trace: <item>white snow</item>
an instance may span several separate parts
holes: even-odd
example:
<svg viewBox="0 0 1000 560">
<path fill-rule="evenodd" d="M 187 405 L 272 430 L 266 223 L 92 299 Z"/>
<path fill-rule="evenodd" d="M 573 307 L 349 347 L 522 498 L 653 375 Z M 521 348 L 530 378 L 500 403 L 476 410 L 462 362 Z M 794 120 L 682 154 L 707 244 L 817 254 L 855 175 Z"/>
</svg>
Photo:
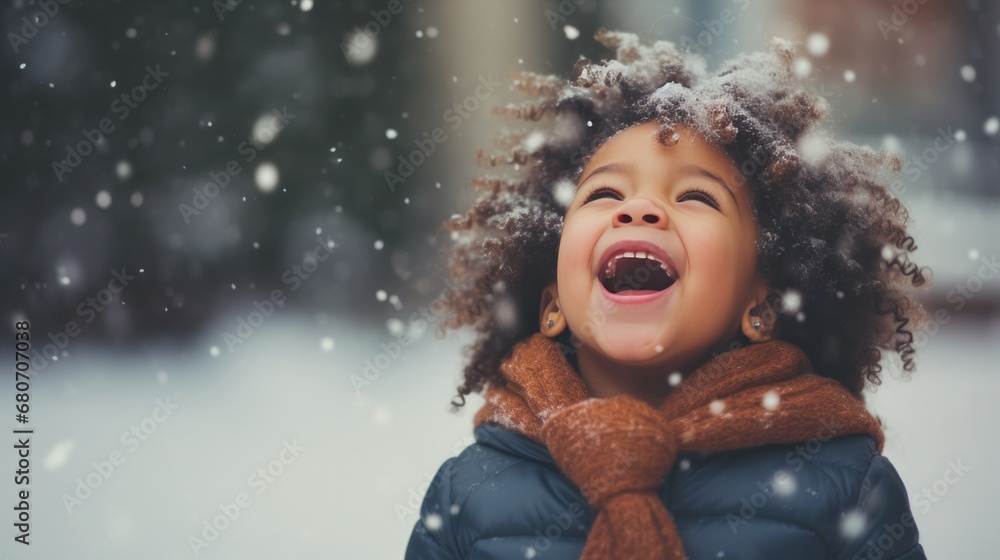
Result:
<svg viewBox="0 0 1000 560">
<path fill-rule="evenodd" d="M 807 58 L 799 57 L 793 61 L 793 70 L 796 75 L 801 78 L 807 77 L 811 74 L 812 68 L 812 63 Z"/>
<path fill-rule="evenodd" d="M 86 221 L 86 213 L 84 209 L 78 207 L 72 210 L 70 214 L 70 219 L 73 224 L 79 226 L 83 225 Z"/>
<path fill-rule="evenodd" d="M 555 202 L 565 209 L 571 204 L 575 196 L 577 187 L 572 181 L 566 180 L 562 180 L 556 184 L 553 190 L 553 195 Z"/>
<path fill-rule="evenodd" d="M 807 37 L 806 46 L 809 53 L 816 57 L 820 57 L 824 55 L 828 52 L 830 44 L 828 36 L 822 33 L 817 32 L 811 34 Z"/>
<path fill-rule="evenodd" d="M 348 48 L 342 49 L 348 63 L 354 66 L 361 66 L 369 63 L 373 60 L 378 49 L 379 40 L 377 35 L 369 36 L 362 28 L 355 27 L 355 30 L 346 34 L 344 40 Z"/>
<path fill-rule="evenodd" d="M 846 539 L 850 540 L 859 537 L 865 526 L 866 522 L 866 516 L 864 512 L 860 510 L 852 510 L 843 516 L 841 520 L 840 529 L 842 536 Z"/>
<path fill-rule="evenodd" d="M 132 170 L 130 163 L 126 160 L 120 160 L 116 165 L 116 174 L 119 178 L 123 180 L 127 179 L 131 176 Z"/>
<path fill-rule="evenodd" d="M 775 471 L 775 474 L 773 480 L 773 485 L 775 489 L 775 493 L 779 496 L 784 497 L 789 497 L 795 494 L 797 487 L 797 482 L 793 474 L 783 470 Z"/>
<path fill-rule="evenodd" d="M 984 123 L 984 129 L 985 133 L 991 136 L 996 135 L 999 130 L 1000 132 L 1000 119 L 996 116 L 990 116 Z"/>
<path fill-rule="evenodd" d="M 796 313 L 800 310 L 802 303 L 802 296 L 797 290 L 790 289 L 783 294 L 781 299 L 782 303 L 782 311 L 789 313 Z"/>
<path fill-rule="evenodd" d="M 276 188 L 279 182 L 279 173 L 277 168 L 273 163 L 267 162 L 263 162 L 256 168 L 254 178 L 256 184 L 259 190 L 266 193 L 273 192 Z"/>
<path fill-rule="evenodd" d="M 101 190 L 96 194 L 95 198 L 95 202 L 97 206 L 103 209 L 108 208 L 111 204 L 112 200 L 111 196 L 109 192 L 105 190 Z"/>
<path fill-rule="evenodd" d="M 283 129 L 283 125 L 279 119 L 270 111 L 259 116 L 254 123 L 251 134 L 255 142 L 265 146 L 273 141 L 281 131 Z"/>
<path fill-rule="evenodd" d="M 769 410 L 773 410 L 777 409 L 780 403 L 780 397 L 777 392 L 773 391 L 768 391 L 763 397 L 762 403 L 765 408 Z"/>
<path fill-rule="evenodd" d="M 967 82 L 971 82 L 975 80 L 977 74 L 975 68 L 972 66 L 967 64 L 962 66 L 960 70 L 961 77 Z"/>
</svg>

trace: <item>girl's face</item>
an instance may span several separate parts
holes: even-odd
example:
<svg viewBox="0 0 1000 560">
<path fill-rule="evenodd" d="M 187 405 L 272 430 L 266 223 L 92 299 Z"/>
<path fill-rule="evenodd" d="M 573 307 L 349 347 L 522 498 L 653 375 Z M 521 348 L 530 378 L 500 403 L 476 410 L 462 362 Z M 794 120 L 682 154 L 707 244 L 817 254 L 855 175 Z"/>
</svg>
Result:
<svg viewBox="0 0 1000 560">
<path fill-rule="evenodd" d="M 557 266 L 557 297 L 570 330 L 579 339 L 581 356 L 590 351 L 613 361 L 638 365 L 670 364 L 677 369 L 698 365 L 714 351 L 723 350 L 741 326 L 741 319 L 767 292 L 756 276 L 756 226 L 746 179 L 722 151 L 704 141 L 690 128 L 678 127 L 679 141 L 669 148 L 656 141 L 656 123 L 643 123 L 616 134 L 598 149 L 582 172 L 576 195 L 565 215 Z"/>
</svg>

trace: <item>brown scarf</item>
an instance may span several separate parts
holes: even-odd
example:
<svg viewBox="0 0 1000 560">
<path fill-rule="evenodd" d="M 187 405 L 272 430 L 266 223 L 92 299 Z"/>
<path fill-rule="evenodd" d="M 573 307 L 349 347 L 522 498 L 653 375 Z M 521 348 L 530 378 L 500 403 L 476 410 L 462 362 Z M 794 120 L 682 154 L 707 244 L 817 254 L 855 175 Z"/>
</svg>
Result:
<svg viewBox="0 0 1000 560">
<path fill-rule="evenodd" d="M 753 344 L 717 355 L 685 377 L 659 409 L 626 394 L 604 399 L 589 398 L 584 382 L 553 341 L 539 332 L 516 344 L 499 369 L 506 385 L 491 385 L 486 393 L 486 404 L 475 414 L 474 425 L 495 422 L 546 446 L 561 469 L 597 511 L 581 560 L 603 560 L 613 558 L 682 560 L 686 557 L 673 521 L 656 492 L 666 477 L 679 452 L 732 450 L 770 444 L 788 444 L 852 434 L 868 434 L 874 438 L 880 453 L 885 439 L 878 420 L 867 411 L 863 403 L 836 381 L 811 373 L 811 365 L 803 350 L 781 339 Z"/>
</svg>

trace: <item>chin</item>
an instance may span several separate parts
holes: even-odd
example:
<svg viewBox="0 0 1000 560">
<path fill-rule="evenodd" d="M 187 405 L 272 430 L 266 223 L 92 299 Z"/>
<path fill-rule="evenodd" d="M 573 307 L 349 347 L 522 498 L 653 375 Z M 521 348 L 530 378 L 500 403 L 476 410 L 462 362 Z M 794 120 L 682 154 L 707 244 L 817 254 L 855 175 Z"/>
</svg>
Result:
<svg viewBox="0 0 1000 560">
<path fill-rule="evenodd" d="M 599 348 L 607 357 L 619 362 L 640 363 L 653 362 L 664 354 L 663 349 L 657 353 L 656 346 L 667 346 L 661 341 L 663 337 L 652 335 L 648 326 L 632 325 L 606 325 L 606 332 L 599 342 Z"/>
</svg>

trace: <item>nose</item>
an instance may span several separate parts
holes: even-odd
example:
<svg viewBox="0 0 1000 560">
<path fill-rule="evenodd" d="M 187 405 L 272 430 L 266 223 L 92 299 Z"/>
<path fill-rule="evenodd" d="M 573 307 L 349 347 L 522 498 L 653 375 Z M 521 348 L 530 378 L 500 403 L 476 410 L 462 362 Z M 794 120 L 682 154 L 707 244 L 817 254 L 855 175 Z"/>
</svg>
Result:
<svg viewBox="0 0 1000 560">
<path fill-rule="evenodd" d="M 613 225 L 616 227 L 634 223 L 638 224 L 645 223 L 662 227 L 666 224 L 666 215 L 662 208 L 649 199 L 643 198 L 633 198 L 624 204 L 616 210 L 613 216 Z"/>
</svg>

